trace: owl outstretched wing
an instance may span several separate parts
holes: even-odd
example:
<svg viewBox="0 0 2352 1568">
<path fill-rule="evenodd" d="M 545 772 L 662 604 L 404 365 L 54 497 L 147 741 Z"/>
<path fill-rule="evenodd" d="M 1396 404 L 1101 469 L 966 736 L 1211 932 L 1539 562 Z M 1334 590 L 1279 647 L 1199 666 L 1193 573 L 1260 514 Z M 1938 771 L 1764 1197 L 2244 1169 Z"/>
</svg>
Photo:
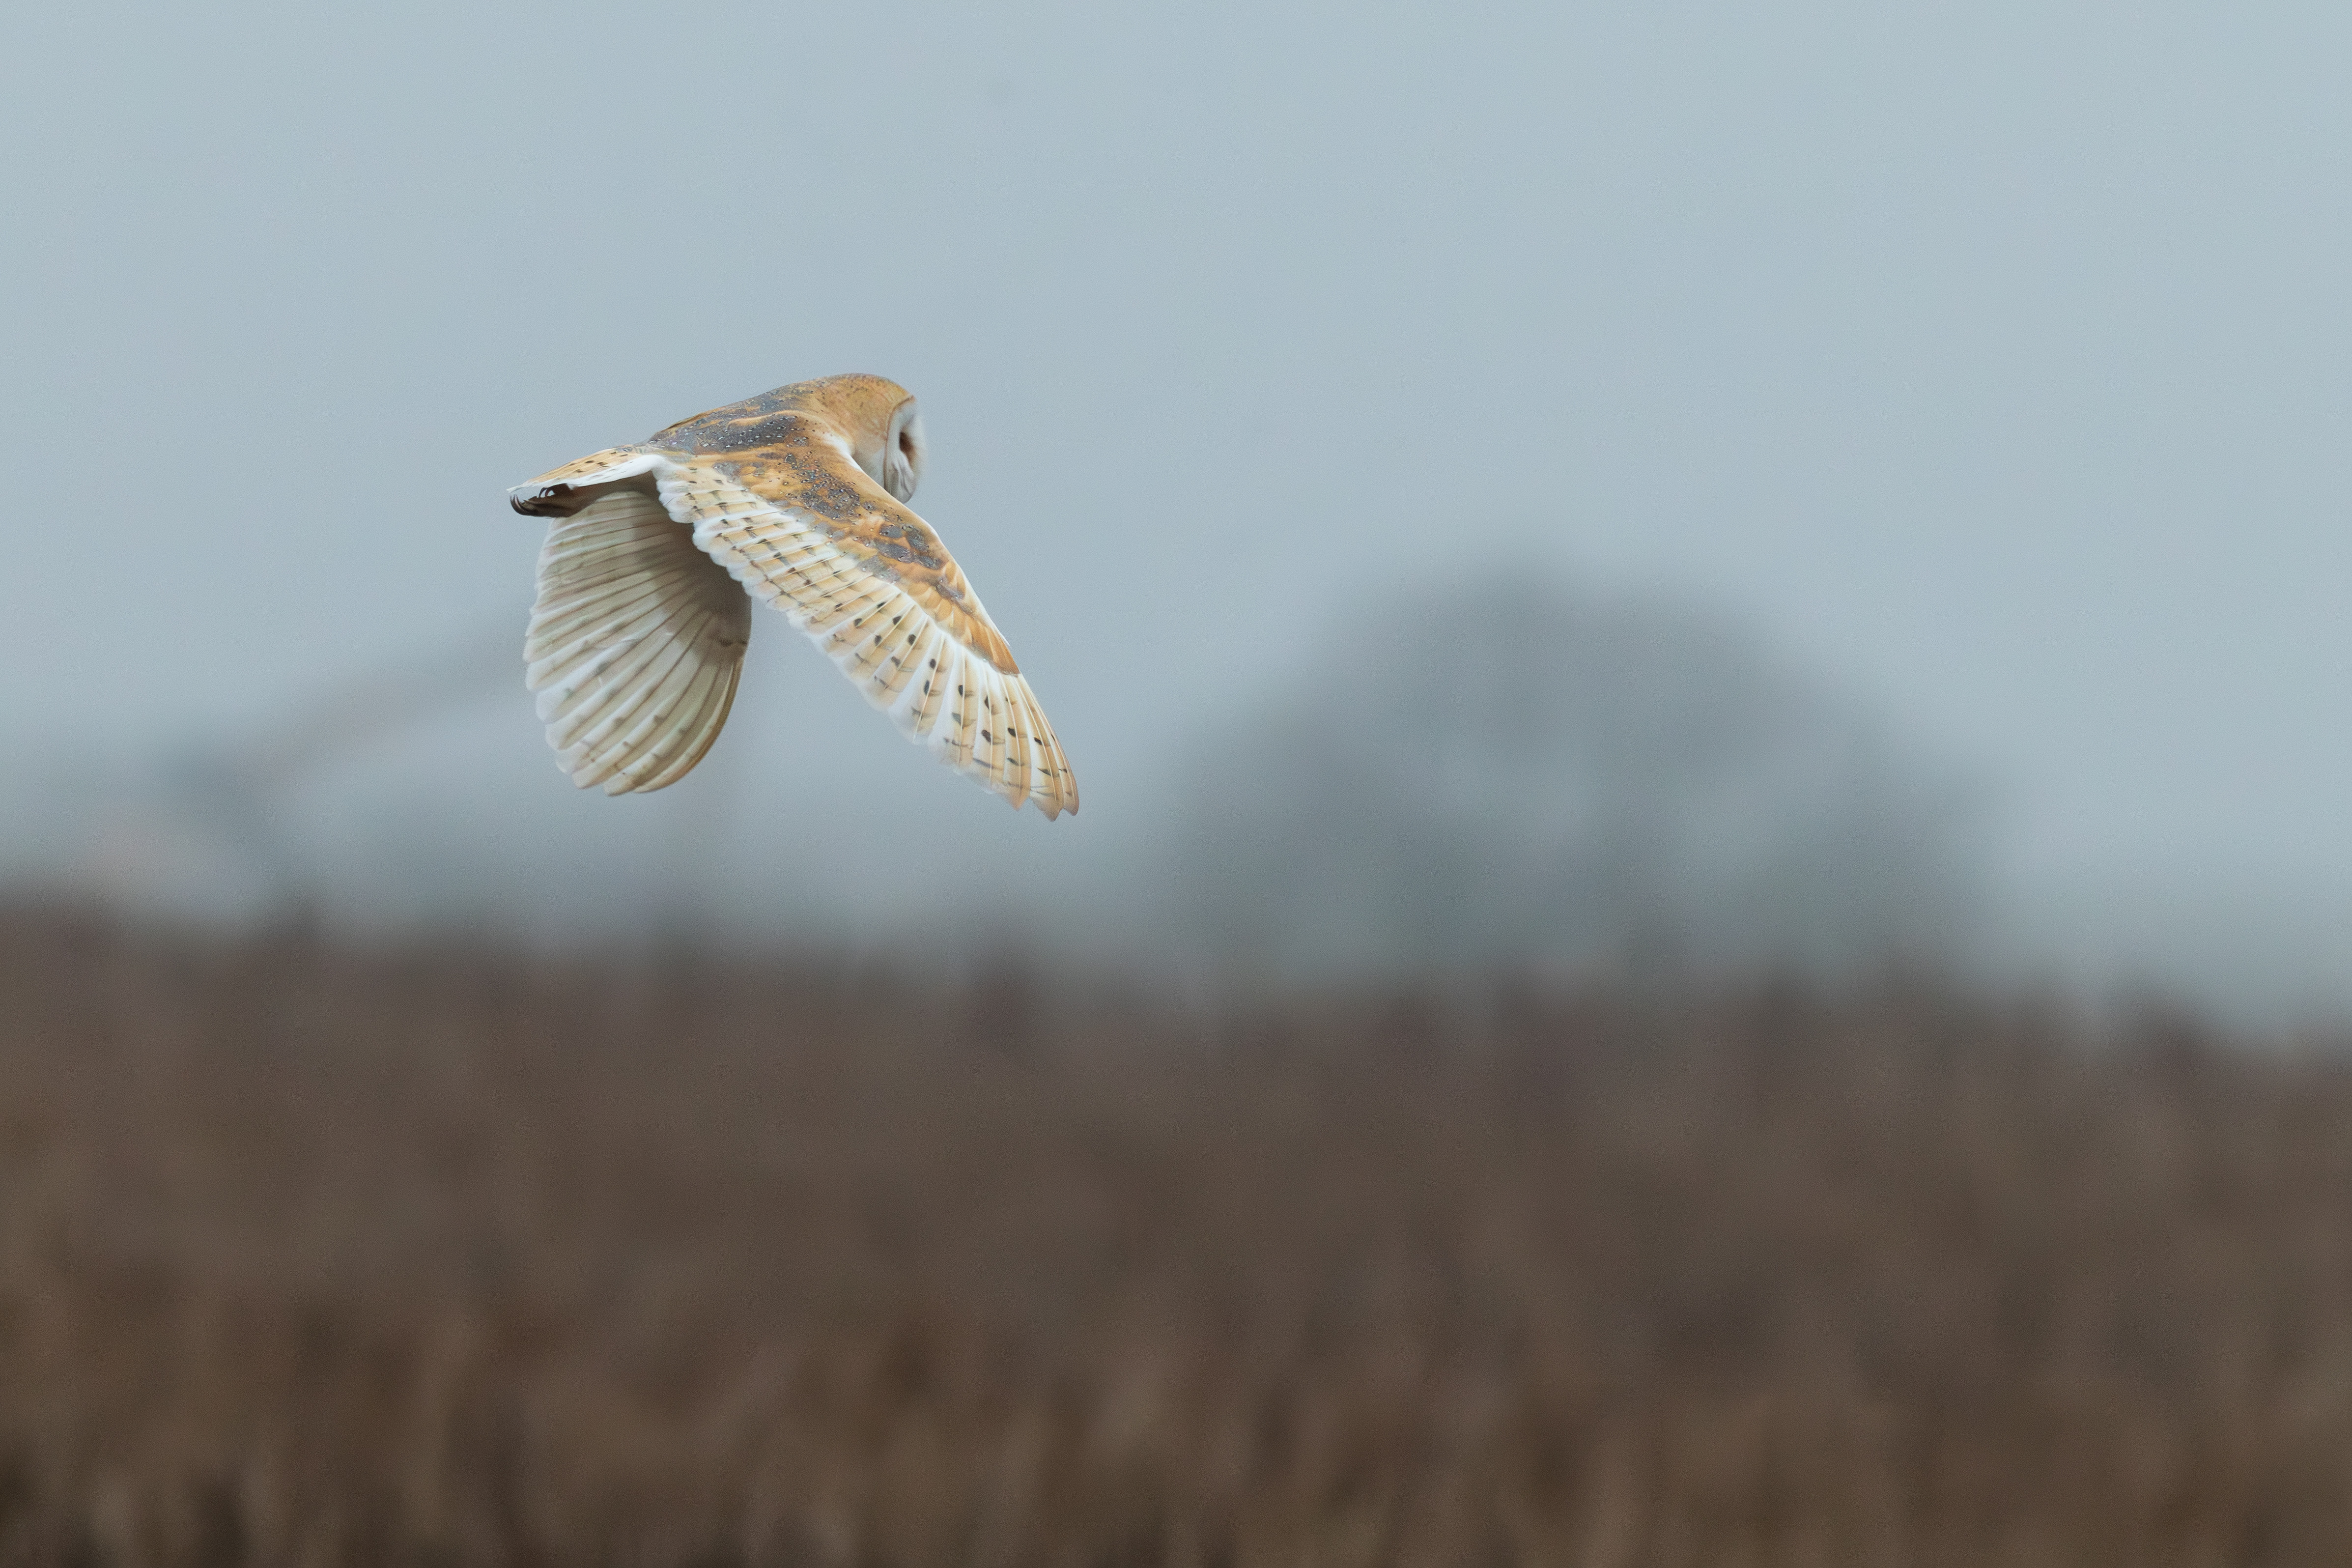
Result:
<svg viewBox="0 0 2352 1568">
<path fill-rule="evenodd" d="M 671 516 L 691 527 L 695 542 L 757 597 L 782 610 L 875 705 L 945 762 L 1017 805 L 1032 801 L 1050 819 L 1078 807 L 1076 783 L 1052 726 L 975 591 L 929 525 L 883 489 L 831 442 L 816 436 L 806 442 L 734 453 L 723 461 L 697 456 L 657 471 L 658 492 Z"/>
<path fill-rule="evenodd" d="M 737 685 L 750 628 L 750 605 L 728 574 L 698 550 L 654 498 L 637 489 L 615 489 L 551 524 L 540 555 L 537 597 L 526 638 L 527 679 L 562 767 L 580 786 L 601 785 L 609 795 L 657 790 L 685 775 L 707 752 L 725 721 Z"/>
<path fill-rule="evenodd" d="M 787 413 L 761 422 L 760 440 L 693 441 L 667 431 L 641 447 L 610 449 L 559 468 L 516 491 L 519 505 L 558 510 L 583 496 L 597 496 L 574 518 L 581 521 L 650 479 L 679 544 L 699 547 L 696 563 L 781 610 L 913 740 L 1016 806 L 1033 803 L 1050 819 L 1078 808 L 1078 792 L 1065 752 L 1000 631 L 933 529 L 857 468 L 835 436 L 815 421 Z M 662 754 L 672 762 L 637 784 L 619 769 L 604 776 L 607 790 L 659 787 L 692 766 L 676 746 Z M 674 585 L 703 581 L 682 572 L 661 581 Z"/>
</svg>

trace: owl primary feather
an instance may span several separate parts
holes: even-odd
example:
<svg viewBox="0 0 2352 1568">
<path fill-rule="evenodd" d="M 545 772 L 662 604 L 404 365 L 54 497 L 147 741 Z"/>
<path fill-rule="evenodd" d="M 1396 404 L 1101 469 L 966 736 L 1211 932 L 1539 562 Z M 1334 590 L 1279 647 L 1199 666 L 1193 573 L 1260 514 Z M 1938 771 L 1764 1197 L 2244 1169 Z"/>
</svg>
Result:
<svg viewBox="0 0 2352 1568">
<path fill-rule="evenodd" d="M 552 520 L 540 559 L 537 596 L 525 643 L 528 679 L 562 769 L 578 784 L 614 795 L 661 789 L 689 773 L 715 741 L 733 700 L 756 598 L 781 610 L 913 740 L 1016 806 L 1031 802 L 1050 819 L 1078 808 L 1077 788 L 1062 748 L 1003 637 L 934 530 L 908 507 L 923 471 L 926 446 L 915 399 L 879 376 L 843 375 L 796 384 L 674 424 L 639 445 L 605 448 L 511 490 L 515 510 Z"/>
</svg>

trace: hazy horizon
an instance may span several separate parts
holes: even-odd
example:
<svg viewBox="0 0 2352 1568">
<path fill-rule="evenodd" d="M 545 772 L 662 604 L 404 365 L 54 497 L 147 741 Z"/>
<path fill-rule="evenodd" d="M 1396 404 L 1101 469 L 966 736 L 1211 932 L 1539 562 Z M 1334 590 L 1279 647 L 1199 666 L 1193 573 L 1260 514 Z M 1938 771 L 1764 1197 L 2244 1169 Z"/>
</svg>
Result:
<svg viewBox="0 0 2352 1568">
<path fill-rule="evenodd" d="M 9 784 L 16 867 L 55 851 L 75 805 L 359 684 L 521 634 L 541 526 L 505 511 L 503 488 L 572 457 L 790 379 L 856 368 L 891 374 L 922 397 L 935 453 L 919 500 L 986 596 L 1066 742 L 1087 795 L 1076 822 L 1024 819 L 917 757 L 773 616 L 760 626 L 733 721 L 702 773 L 648 803 L 576 798 L 551 768 L 520 679 L 344 759 L 304 788 L 305 832 L 458 879 L 478 842 L 514 846 L 564 908 L 757 900 L 800 861 L 790 836 L 856 804 L 934 825 L 936 884 L 837 890 L 849 928 L 966 906 L 990 885 L 1115 889 L 1164 829 L 1178 736 L 1265 710 L 1326 667 L 1330 627 L 1398 647 L 1397 604 L 1532 578 L 1708 605 L 1984 789 L 1982 860 L 2010 941 L 2111 972 L 2281 969 L 2268 992 L 2351 998 L 2352 621 L 2333 432 L 2347 404 L 2343 62 L 2352 15 L 2003 3 L 1936 16 L 1812 3 L 1771 13 L 1680 5 L 1622 13 L 1394 7 L 824 11 L 721 5 L 660 26 L 622 8 L 76 8 L 17 20 L 0 107 L 10 142 L 5 455 L 68 499 L 19 515 L 17 563 L 0 577 L 0 640 L 20 668 L 5 714 L 31 753 Z M 680 889 L 667 868 L 738 853 L 722 833 L 758 834 L 736 887 Z M 819 910 L 856 858 L 815 845 L 793 907 Z"/>
</svg>

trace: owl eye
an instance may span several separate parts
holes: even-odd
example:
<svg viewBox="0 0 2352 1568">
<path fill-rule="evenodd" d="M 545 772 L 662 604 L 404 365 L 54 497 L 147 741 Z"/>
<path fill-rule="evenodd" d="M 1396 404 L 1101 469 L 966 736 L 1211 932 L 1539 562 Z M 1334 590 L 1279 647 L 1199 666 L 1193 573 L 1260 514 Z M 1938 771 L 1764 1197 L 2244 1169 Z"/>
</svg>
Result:
<svg viewBox="0 0 2352 1568">
<path fill-rule="evenodd" d="M 910 436 L 902 431 L 898 438 L 898 447 L 902 453 L 911 458 L 914 449 Z"/>
</svg>

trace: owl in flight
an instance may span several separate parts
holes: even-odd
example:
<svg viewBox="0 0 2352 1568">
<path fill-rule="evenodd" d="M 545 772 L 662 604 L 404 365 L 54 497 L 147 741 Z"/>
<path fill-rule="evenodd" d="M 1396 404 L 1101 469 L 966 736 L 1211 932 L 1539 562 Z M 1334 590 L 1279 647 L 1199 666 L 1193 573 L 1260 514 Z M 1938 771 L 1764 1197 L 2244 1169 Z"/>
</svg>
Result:
<svg viewBox="0 0 2352 1568">
<path fill-rule="evenodd" d="M 924 468 L 925 440 L 914 397 L 881 377 L 851 374 L 796 384 L 674 424 L 640 444 L 597 451 L 509 491 L 515 511 L 553 519 L 539 561 L 537 595 L 524 647 L 529 679 L 561 767 L 578 786 L 600 785 L 610 795 L 661 789 L 689 773 L 713 742 L 731 706 L 750 630 L 752 597 L 776 605 L 911 738 L 1015 806 L 1033 802 L 1050 819 L 1078 808 L 1078 793 L 1065 753 L 1003 637 L 935 531 L 908 508 Z"/>
</svg>

